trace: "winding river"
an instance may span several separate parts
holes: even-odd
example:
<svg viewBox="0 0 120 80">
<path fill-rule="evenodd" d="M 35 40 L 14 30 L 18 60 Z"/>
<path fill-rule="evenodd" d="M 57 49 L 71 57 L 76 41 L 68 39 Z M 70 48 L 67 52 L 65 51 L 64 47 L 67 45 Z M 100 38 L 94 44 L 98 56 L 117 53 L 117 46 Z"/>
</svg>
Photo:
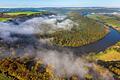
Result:
<svg viewBox="0 0 120 80">
<path fill-rule="evenodd" d="M 120 33 L 116 30 L 111 27 L 110 28 L 110 32 L 102 39 L 96 42 L 83 46 L 79 47 L 71 48 L 69 49 L 71 50 L 78 55 L 80 55 L 80 53 L 90 53 L 94 52 L 97 53 L 103 51 L 107 48 L 113 45 L 119 41 L 120 41 Z"/>
</svg>

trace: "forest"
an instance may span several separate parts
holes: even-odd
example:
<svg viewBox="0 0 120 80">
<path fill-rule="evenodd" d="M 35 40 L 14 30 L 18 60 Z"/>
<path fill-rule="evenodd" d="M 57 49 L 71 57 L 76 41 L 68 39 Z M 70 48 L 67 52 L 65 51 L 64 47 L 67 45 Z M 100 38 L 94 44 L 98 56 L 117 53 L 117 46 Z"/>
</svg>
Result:
<svg viewBox="0 0 120 80">
<path fill-rule="evenodd" d="M 65 31 L 61 30 L 63 31 L 58 31 L 53 34 L 54 35 L 53 44 L 56 44 L 60 46 L 64 46 L 75 47 L 81 46 L 94 42 L 103 38 L 108 32 L 109 31 L 105 25 L 96 21 L 85 16 L 82 16 L 77 13 L 73 12 L 72 12 L 68 14 L 68 18 L 72 19 L 75 23 L 76 21 L 76 25 L 74 25 L 74 27 L 70 30 L 72 31 Z"/>
</svg>

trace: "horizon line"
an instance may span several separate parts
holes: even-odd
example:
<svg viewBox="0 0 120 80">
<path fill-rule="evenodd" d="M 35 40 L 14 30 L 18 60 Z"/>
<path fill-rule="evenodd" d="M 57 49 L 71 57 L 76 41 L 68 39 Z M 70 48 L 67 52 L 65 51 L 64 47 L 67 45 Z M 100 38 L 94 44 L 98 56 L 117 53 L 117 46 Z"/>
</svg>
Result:
<svg viewBox="0 0 120 80">
<path fill-rule="evenodd" d="M 79 7 L 75 6 L 71 7 L 73 6 L 62 6 L 64 7 L 60 6 L 45 6 L 43 7 L 0 7 L 1 8 L 120 8 L 120 7 L 113 7 L 101 6 L 82 6 L 84 7 L 81 6 L 77 6 Z"/>
</svg>

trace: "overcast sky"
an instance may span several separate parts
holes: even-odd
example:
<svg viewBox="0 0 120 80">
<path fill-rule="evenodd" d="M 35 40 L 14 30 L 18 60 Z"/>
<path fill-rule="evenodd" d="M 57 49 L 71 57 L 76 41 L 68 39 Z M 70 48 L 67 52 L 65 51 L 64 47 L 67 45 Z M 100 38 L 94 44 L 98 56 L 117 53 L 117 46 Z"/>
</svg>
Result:
<svg viewBox="0 0 120 80">
<path fill-rule="evenodd" d="M 120 0 L 0 0 L 0 8 L 9 7 L 120 7 Z"/>
</svg>

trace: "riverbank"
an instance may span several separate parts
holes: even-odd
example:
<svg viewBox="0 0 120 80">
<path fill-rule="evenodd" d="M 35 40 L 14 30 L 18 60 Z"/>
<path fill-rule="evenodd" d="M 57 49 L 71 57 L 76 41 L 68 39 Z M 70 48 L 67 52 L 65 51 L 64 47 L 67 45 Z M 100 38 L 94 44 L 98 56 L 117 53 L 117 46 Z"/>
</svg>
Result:
<svg viewBox="0 0 120 80">
<path fill-rule="evenodd" d="M 120 78 L 120 65 L 119 67 L 120 63 L 120 41 L 118 42 L 114 45 L 109 47 L 104 51 L 102 52 L 97 53 L 99 54 L 94 53 L 96 54 L 92 53 L 94 54 L 89 54 L 86 58 L 86 59 L 94 64 L 93 66 L 96 71 L 97 69 L 97 72 L 101 73 L 102 76 L 104 72 L 104 75 L 109 74 L 117 80 L 119 80 Z"/>
<path fill-rule="evenodd" d="M 117 26 L 113 26 L 113 28 L 120 32 L 120 25 L 119 27 Z"/>
<path fill-rule="evenodd" d="M 82 53 L 86 54 L 91 53 L 98 53 L 102 51 L 106 51 L 104 50 L 111 46 L 115 44 L 119 41 L 120 41 L 120 33 L 116 30 L 114 28 L 110 27 L 110 32 L 103 38 L 102 39 L 90 44 L 79 47 L 66 47 L 71 50 L 77 55 L 84 55 Z"/>
</svg>

